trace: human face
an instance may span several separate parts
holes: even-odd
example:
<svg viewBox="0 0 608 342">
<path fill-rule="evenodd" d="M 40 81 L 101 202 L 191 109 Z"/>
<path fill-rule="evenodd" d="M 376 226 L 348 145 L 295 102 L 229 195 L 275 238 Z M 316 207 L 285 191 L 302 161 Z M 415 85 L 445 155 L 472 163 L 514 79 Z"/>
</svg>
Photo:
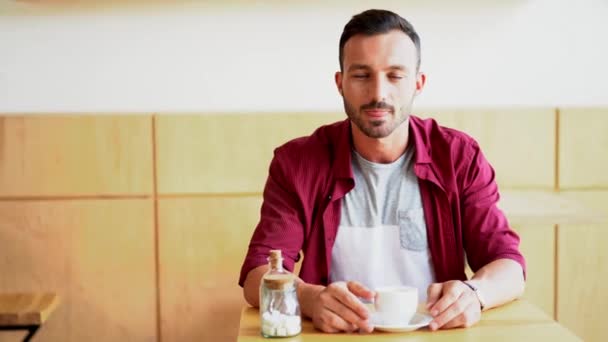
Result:
<svg viewBox="0 0 608 342">
<path fill-rule="evenodd" d="M 343 98 L 345 110 L 351 121 L 355 124 L 353 128 L 358 130 L 370 138 L 384 138 L 389 136 L 409 117 L 414 97 L 422 90 L 425 80 L 425 75 L 417 71 L 418 60 L 416 47 L 410 38 L 400 30 L 393 30 L 384 34 L 368 35 L 355 35 L 348 40 L 343 49 L 343 72 L 336 72 L 336 84 Z"/>
</svg>

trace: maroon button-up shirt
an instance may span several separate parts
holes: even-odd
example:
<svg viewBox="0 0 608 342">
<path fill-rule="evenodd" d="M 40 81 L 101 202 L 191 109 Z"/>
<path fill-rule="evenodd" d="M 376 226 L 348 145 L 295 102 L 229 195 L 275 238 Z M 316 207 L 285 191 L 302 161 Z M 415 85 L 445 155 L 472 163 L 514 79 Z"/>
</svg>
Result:
<svg viewBox="0 0 608 342">
<path fill-rule="evenodd" d="M 493 261 L 502 258 L 513 259 L 521 265 L 525 273 L 525 261 L 518 249 L 519 237 L 509 226 L 506 218 L 496 205 L 499 198 L 494 171 L 485 158 L 475 140 L 462 132 L 440 126 L 433 120 L 409 116 L 409 144 L 415 144 L 415 160 L 414 171 L 418 178 L 427 229 L 427 234 L 436 280 L 440 282 L 457 279 L 465 280 L 465 256 L 473 272 Z M 242 287 L 249 270 L 266 263 L 270 249 L 282 249 L 285 267 L 291 271 L 303 252 L 304 257 L 299 276 L 307 283 L 327 285 L 331 261 L 331 253 L 340 222 L 341 200 L 355 185 L 351 165 L 352 144 L 350 121 L 346 120 L 318 128 L 311 136 L 296 139 L 276 148 L 264 190 L 261 218 L 254 232 L 241 270 L 239 283 Z"/>
</svg>

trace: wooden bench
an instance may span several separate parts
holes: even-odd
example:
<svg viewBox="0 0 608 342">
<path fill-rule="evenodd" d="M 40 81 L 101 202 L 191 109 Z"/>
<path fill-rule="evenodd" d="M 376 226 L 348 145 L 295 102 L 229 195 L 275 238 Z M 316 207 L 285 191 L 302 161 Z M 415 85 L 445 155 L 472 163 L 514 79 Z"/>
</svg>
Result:
<svg viewBox="0 0 608 342">
<path fill-rule="evenodd" d="M 8 293 L 4 294 L 0 293 L 0 330 L 27 330 L 28 332 L 23 341 L 29 341 L 34 335 L 39 328 L 48 318 L 55 309 L 59 303 L 59 297 L 53 293 Z"/>
</svg>

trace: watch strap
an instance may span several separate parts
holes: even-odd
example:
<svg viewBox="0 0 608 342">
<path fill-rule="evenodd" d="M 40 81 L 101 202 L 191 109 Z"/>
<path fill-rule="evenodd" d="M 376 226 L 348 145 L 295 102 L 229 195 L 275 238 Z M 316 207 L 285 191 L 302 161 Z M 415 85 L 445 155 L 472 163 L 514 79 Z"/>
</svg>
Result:
<svg viewBox="0 0 608 342">
<path fill-rule="evenodd" d="M 485 307 L 485 300 L 484 300 L 482 295 L 481 294 L 478 287 L 468 281 L 464 280 L 466 281 L 462 281 L 464 284 L 472 290 L 473 290 L 477 297 L 480 304 L 480 308 L 482 312 L 483 311 Z"/>
</svg>

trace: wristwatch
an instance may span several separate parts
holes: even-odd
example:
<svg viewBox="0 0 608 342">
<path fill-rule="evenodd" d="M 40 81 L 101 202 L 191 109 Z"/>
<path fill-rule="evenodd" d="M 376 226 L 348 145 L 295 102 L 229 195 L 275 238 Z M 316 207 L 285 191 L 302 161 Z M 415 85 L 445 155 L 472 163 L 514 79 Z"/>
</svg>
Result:
<svg viewBox="0 0 608 342">
<path fill-rule="evenodd" d="M 468 281 L 464 280 L 466 281 L 461 281 L 466 285 L 470 288 L 470 289 L 474 291 L 477 297 L 480 304 L 480 308 L 482 312 L 483 311 L 485 307 L 485 300 L 481 292 L 478 287 Z"/>
</svg>

